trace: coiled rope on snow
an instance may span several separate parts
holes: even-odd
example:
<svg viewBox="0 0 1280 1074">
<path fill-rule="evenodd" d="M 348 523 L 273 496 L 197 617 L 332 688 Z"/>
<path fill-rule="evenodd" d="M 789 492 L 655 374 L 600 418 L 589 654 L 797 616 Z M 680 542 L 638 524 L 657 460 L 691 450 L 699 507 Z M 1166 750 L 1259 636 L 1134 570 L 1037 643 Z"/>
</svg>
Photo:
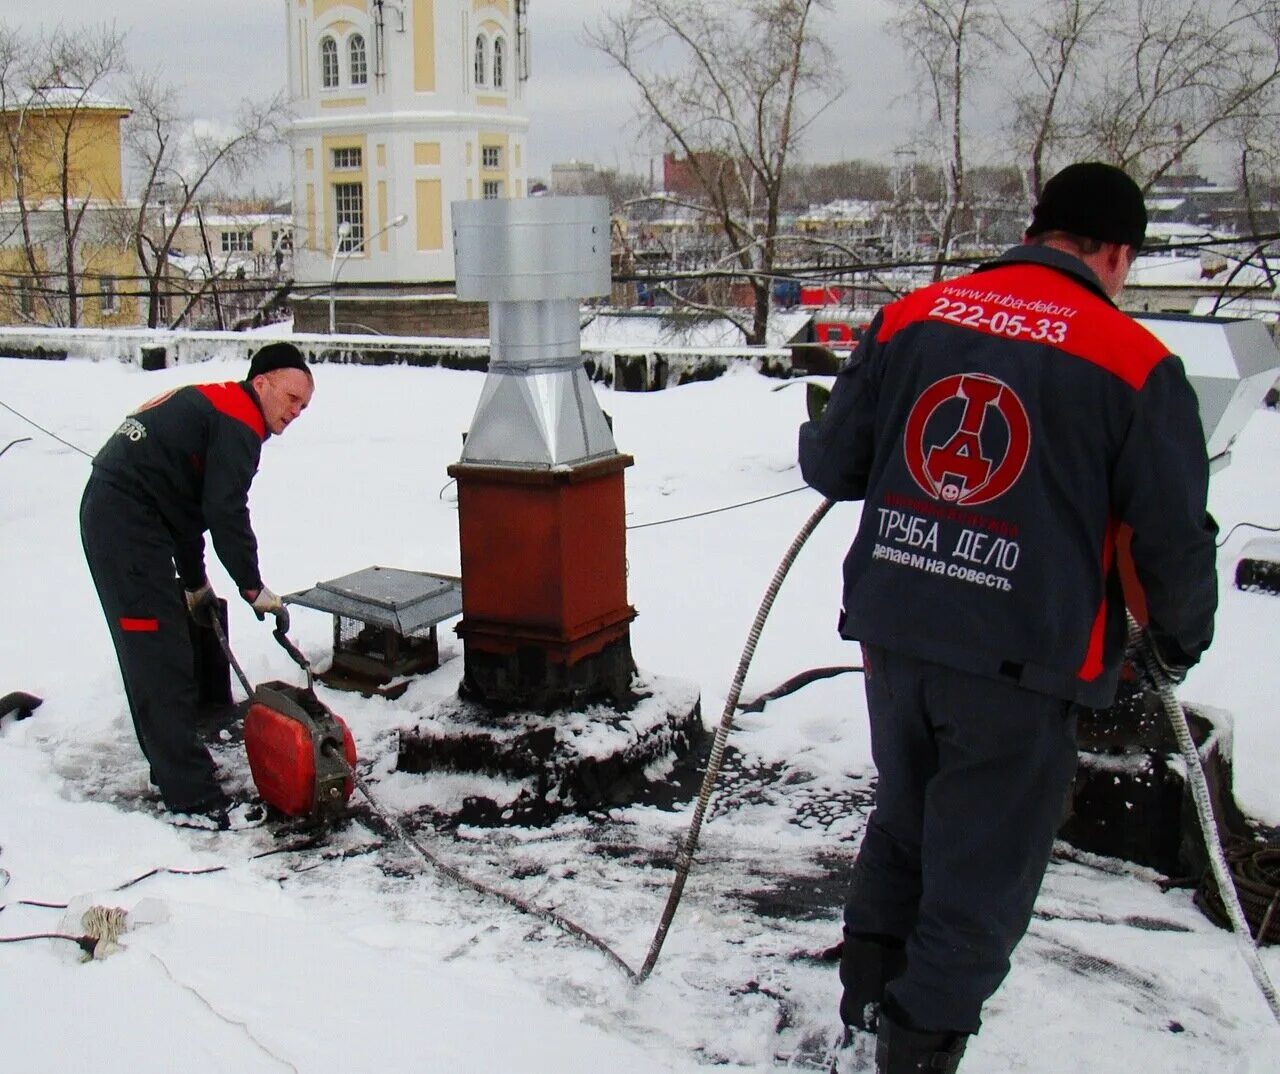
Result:
<svg viewBox="0 0 1280 1074">
<path fill-rule="evenodd" d="M 1251 933 L 1258 945 L 1280 943 L 1280 847 L 1237 838 L 1229 838 L 1225 850 L 1226 863 Z M 1216 883 L 1208 873 L 1202 879 L 1195 895 L 1196 904 L 1211 920 L 1222 927 L 1231 928 L 1231 922 Z"/>
</svg>

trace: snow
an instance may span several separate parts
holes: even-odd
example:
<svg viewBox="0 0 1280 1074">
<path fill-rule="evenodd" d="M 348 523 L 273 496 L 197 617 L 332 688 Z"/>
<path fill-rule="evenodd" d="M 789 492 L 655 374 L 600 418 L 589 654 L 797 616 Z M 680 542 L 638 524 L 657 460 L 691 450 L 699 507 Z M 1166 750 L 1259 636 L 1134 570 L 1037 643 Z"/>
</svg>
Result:
<svg viewBox="0 0 1280 1074">
<path fill-rule="evenodd" d="M 535 920 L 423 870 L 410 852 L 359 821 L 336 833 L 327 847 L 289 851 L 267 829 L 210 834 L 169 827 L 151 801 L 108 638 L 80 552 L 75 516 L 88 459 L 0 408 L 0 443 L 30 435 L 0 459 L 0 692 L 21 688 L 46 698 L 31 720 L 0 723 L 1 936 L 58 930 L 64 912 L 20 901 L 120 905 L 136 918 L 116 955 L 82 965 L 75 946 L 50 940 L 1 946 L 0 1032 L 6 1069 L 25 1072 L 298 1071 L 600 1072 L 785 1069 L 796 1049 L 832 1034 L 838 989 L 834 968 L 800 957 L 838 939 L 843 873 L 861 831 L 872 772 L 859 676 L 832 676 L 738 719 L 731 740 L 742 766 L 714 798 L 693 873 L 653 978 L 636 988 L 599 954 Z M 962 1067 L 963 1071 L 1272 1072 L 1280 1037 L 1231 938 L 1197 912 L 1186 889 L 1163 890 L 1149 870 L 1060 848 L 1029 931 Z M 285 593 L 374 564 L 457 574 L 457 512 L 448 476 L 484 381 L 480 374 L 397 367 L 318 366 L 315 403 L 287 435 L 267 443 L 251 502 L 267 584 Z M 717 721 L 754 613 L 784 551 L 820 499 L 803 489 L 736 510 L 631 531 L 627 539 L 633 651 L 645 672 L 697 684 L 708 725 Z M 620 448 L 637 460 L 627 473 L 628 524 L 638 525 L 801 489 L 793 445 L 806 406 L 803 388 L 739 370 L 712 382 L 638 395 L 599 391 Z M 580 922 L 638 967 L 657 924 L 689 812 L 639 804 L 542 828 L 473 829 L 424 838 L 451 866 Z M 1238 530 L 1221 551 L 1222 604 L 1215 645 L 1179 691 L 1184 700 L 1230 716 L 1234 729 L 1236 796 L 1249 815 L 1280 825 L 1280 751 L 1276 751 L 1273 673 L 1280 598 L 1233 589 L 1234 564 L 1256 532 Z M 217 360 L 150 373 L 120 362 L 0 362 L 0 401 L 91 453 L 135 404 L 179 383 L 239 378 L 244 363 Z M 817 529 L 782 587 L 742 695 L 749 700 L 807 668 L 858 663 L 858 651 L 835 636 L 840 564 L 860 507 L 840 504 Z M 322 698 L 352 725 L 366 775 L 387 808 L 399 812 L 504 790 L 475 777 L 395 773 L 395 732 L 431 717 L 456 691 L 462 648 L 447 623 L 440 631 L 443 665 L 395 702 L 321 690 Z M 1280 415 L 1256 411 L 1213 484 L 1211 507 L 1222 524 L 1280 522 Z M 242 602 L 232 599 L 230 639 L 251 680 L 296 679 L 297 671 Z M 332 645 L 329 616 L 296 610 L 294 639 L 320 664 Z M 230 786 L 246 786 L 248 770 L 236 746 L 216 749 Z M 797 912 L 781 917 L 760 912 L 768 897 L 796 900 Z M 231 583 L 211 556 L 213 586 L 234 598 Z M 163 872 L 116 891 L 151 869 L 203 870 L 197 876 Z M 1280 951 L 1263 950 L 1263 963 L 1280 979 Z"/>
<path fill-rule="evenodd" d="M 1135 262 L 1126 285 L 1131 291 L 1140 293 L 1142 287 L 1172 286 L 1210 290 L 1216 293 L 1222 290 L 1229 274 L 1228 269 L 1235 270 L 1238 261 L 1233 257 L 1229 265 L 1225 260 L 1207 270 L 1205 257 L 1162 253 L 1140 255 Z M 1246 264 L 1233 275 L 1230 289 L 1236 292 L 1266 294 L 1274 287 L 1266 273 L 1256 265 Z"/>
<path fill-rule="evenodd" d="M 649 349 L 743 347 L 743 332 L 726 318 L 712 316 L 695 316 L 659 309 L 633 311 L 629 313 L 597 313 L 586 322 L 582 330 L 582 346 L 587 349 L 606 351 Z M 781 347 L 797 337 L 812 317 L 811 312 L 793 311 L 776 313 L 770 316 L 766 347 Z"/>
</svg>

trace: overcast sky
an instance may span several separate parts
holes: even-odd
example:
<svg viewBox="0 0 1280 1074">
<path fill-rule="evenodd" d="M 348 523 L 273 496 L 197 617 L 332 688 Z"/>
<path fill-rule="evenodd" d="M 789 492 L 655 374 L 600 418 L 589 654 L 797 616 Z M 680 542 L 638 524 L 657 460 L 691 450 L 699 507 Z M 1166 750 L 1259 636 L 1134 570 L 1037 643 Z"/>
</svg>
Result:
<svg viewBox="0 0 1280 1074">
<path fill-rule="evenodd" d="M 238 98 L 267 96 L 284 86 L 286 74 L 284 51 L 285 21 L 283 0 L 217 0 L 213 5 L 199 6 L 173 0 L 49 0 L 0 0 L 0 19 L 27 30 L 58 25 L 97 24 L 110 17 L 126 33 L 133 61 L 160 68 L 168 79 L 185 88 L 192 114 L 212 119 L 230 112 Z M 531 0 L 530 19 L 533 38 L 529 152 L 532 175 L 548 176 L 551 163 L 575 159 L 645 173 L 652 147 L 637 145 L 637 130 L 629 123 L 636 103 L 625 76 L 583 42 L 583 23 L 625 0 Z M 854 158 L 889 160 L 894 147 L 905 141 L 913 112 L 911 104 L 896 101 L 909 91 L 899 48 L 881 29 L 889 5 L 883 0 L 836 0 L 836 13 L 822 13 L 818 26 L 835 51 L 847 89 L 843 98 L 818 119 L 803 149 L 804 159 L 815 162 Z"/>
</svg>

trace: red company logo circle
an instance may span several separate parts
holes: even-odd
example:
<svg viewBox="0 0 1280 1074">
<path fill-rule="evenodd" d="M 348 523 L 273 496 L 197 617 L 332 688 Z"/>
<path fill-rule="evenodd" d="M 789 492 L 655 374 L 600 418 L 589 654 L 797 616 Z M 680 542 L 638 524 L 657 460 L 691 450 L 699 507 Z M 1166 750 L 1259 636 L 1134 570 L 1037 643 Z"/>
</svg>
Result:
<svg viewBox="0 0 1280 1074">
<path fill-rule="evenodd" d="M 1031 436 L 1028 415 L 1016 393 L 1004 382 L 983 374 L 955 374 L 936 381 L 921 394 L 910 412 L 904 436 L 904 451 L 909 472 L 919 487 L 929 496 L 950 504 L 973 506 L 990 502 L 1007 492 L 1018 480 L 1029 456 Z M 1003 422 L 1007 436 L 1003 457 L 996 459 L 985 455 L 980 434 L 993 413 Z M 933 419 L 943 406 L 957 399 L 964 404 L 959 421 L 940 430 Z"/>
</svg>

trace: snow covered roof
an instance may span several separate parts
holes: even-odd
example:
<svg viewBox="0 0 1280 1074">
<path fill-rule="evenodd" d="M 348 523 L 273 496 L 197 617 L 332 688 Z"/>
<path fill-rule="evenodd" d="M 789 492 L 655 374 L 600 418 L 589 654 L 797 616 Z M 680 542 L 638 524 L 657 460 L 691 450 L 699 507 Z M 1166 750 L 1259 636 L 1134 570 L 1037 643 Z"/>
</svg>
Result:
<svg viewBox="0 0 1280 1074">
<path fill-rule="evenodd" d="M 1231 239 L 1236 236 L 1199 225 L 1182 222 L 1167 221 L 1169 222 L 1152 222 L 1148 224 L 1146 232 L 1147 241 L 1160 238 L 1166 239 L 1197 240 Z"/>
<path fill-rule="evenodd" d="M 20 613 L 0 618 L 0 659 L 7 685 L 46 697 L 32 719 L 0 724 L 0 877 L 5 935 L 83 931 L 78 912 L 95 903 L 127 909 L 131 927 L 109 959 L 82 966 L 75 944 L 50 940 L 5 945 L 0 1037 L 12 1071 L 148 1072 L 175 1066 L 156 1051 L 181 1026 L 183 1074 L 430 1070 L 528 1074 L 742 1074 L 813 1068 L 838 1030 L 836 966 L 809 956 L 839 939 L 842 893 L 875 787 L 864 698 L 854 675 L 826 678 L 734 720 L 726 765 L 684 898 L 653 977 L 637 988 L 596 952 L 418 866 L 363 808 L 318 846 L 261 829 L 231 833 L 181 831 L 160 820 L 73 522 L 89 460 L 2 411 L 0 441 L 31 435 L 0 460 L 1 591 Z M 1135 1070 L 1273 1072 L 1278 1037 L 1232 938 L 1151 870 L 1059 846 L 1009 976 L 987 1008 L 962 1070 L 1132 1074 Z M 820 498 L 797 490 L 794 430 L 805 414 L 805 390 L 748 373 L 647 395 L 601 390 L 633 467 L 626 473 L 628 581 L 638 612 L 631 636 L 640 667 L 696 684 L 713 719 L 729 690 L 745 635 L 779 559 Z M 271 585 L 286 592 L 399 553 L 400 567 L 457 572 L 457 505 L 442 491 L 484 377 L 448 369 L 317 365 L 317 404 L 264 454 L 252 515 Z M 561 908 L 638 964 L 661 912 L 688 804 L 628 806 L 551 827 L 423 832 L 445 862 L 540 905 Z M 1280 599 L 1234 589 L 1231 575 L 1249 534 L 1228 532 L 1237 521 L 1274 522 L 1266 507 L 1280 500 L 1280 414 L 1259 410 L 1244 429 L 1230 466 L 1212 479 L 1211 508 L 1222 524 L 1221 601 L 1214 644 L 1177 693 L 1234 725 L 1234 784 L 1241 807 L 1264 824 L 1280 824 L 1280 751 L 1275 749 L 1274 667 Z M 240 379 L 245 363 L 227 358 L 144 373 L 112 356 L 103 362 L 4 360 L 5 401 L 89 453 L 145 398 L 187 383 Z M 836 633 L 840 570 L 859 506 L 841 503 L 815 531 L 782 587 L 743 688 L 751 699 L 806 668 L 858 664 L 857 650 Z M 457 773 L 422 778 L 396 769 L 396 735 L 456 693 L 464 667 L 459 644 L 441 634 L 441 668 L 412 682 L 400 702 L 320 690 L 356 736 L 362 774 L 391 813 L 421 824 L 421 814 L 506 785 Z M 301 679 L 266 629 L 234 595 L 229 608 L 231 646 L 252 680 Z M 330 616 L 296 611 L 292 636 L 312 661 L 327 659 L 333 644 Z M 237 791 L 250 785 L 242 744 L 228 740 L 214 750 Z M 318 1021 L 315 981 L 343 981 Z M 641 525 L 750 501 L 753 505 L 650 528 Z M 225 595 L 235 588 L 210 553 L 211 582 Z M 1280 947 L 1256 951 L 1274 978 L 1280 974 Z"/>
<path fill-rule="evenodd" d="M 824 221 L 847 220 L 869 221 L 875 218 L 882 210 L 882 204 L 874 201 L 859 199 L 838 199 L 822 205 L 810 205 L 806 211 L 797 217 L 801 220 L 820 220 Z"/>
<path fill-rule="evenodd" d="M 111 111 L 126 114 L 132 112 L 128 106 L 80 87 L 68 86 L 50 86 L 33 89 L 21 103 L 10 107 L 7 111 L 19 111 L 23 108 L 57 110 L 67 109 Z"/>
<path fill-rule="evenodd" d="M 664 348 L 743 347 L 743 334 L 732 322 L 722 317 L 681 314 L 668 310 L 645 310 L 606 312 L 596 314 L 582 329 L 582 346 L 603 350 Z M 800 333 L 811 318 L 811 314 L 797 311 L 774 311 L 770 316 L 766 345 L 776 347 L 787 345 Z"/>
<path fill-rule="evenodd" d="M 252 229 L 260 226 L 273 225 L 279 227 L 291 227 L 293 223 L 292 215 L 277 213 L 218 213 L 214 214 L 206 213 L 203 217 L 205 227 Z M 199 227 L 199 220 L 193 211 L 184 216 L 183 227 Z"/>
<path fill-rule="evenodd" d="M 1280 320 L 1280 299 L 1247 295 L 1228 294 L 1220 300 L 1215 296 L 1206 296 L 1197 298 L 1191 312 L 1195 316 L 1212 316 L 1252 318 L 1275 326 Z"/>
<path fill-rule="evenodd" d="M 1212 290 L 1221 290 L 1225 285 L 1234 290 L 1272 289 L 1264 272 L 1255 265 L 1244 265 L 1228 285 L 1227 280 L 1237 264 L 1225 253 L 1220 259 L 1208 254 L 1204 256 L 1166 255 L 1141 255 L 1136 261 L 1126 284 L 1126 289 L 1149 287 L 1173 287 Z"/>
</svg>

